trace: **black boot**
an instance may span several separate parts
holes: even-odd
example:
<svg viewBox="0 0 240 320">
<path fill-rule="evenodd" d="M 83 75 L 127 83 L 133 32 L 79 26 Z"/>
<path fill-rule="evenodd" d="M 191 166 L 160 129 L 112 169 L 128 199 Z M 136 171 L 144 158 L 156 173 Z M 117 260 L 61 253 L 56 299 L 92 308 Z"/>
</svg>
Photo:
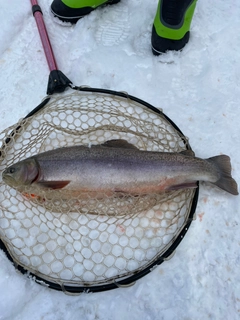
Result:
<svg viewBox="0 0 240 320">
<path fill-rule="evenodd" d="M 121 0 L 67 0 L 54 0 L 51 5 L 51 10 L 54 16 L 58 18 L 62 21 L 65 22 L 69 22 L 73 24 L 77 22 L 79 19 L 88 14 L 95 9 L 101 6 L 109 4 L 115 4 L 119 2 Z"/>
</svg>

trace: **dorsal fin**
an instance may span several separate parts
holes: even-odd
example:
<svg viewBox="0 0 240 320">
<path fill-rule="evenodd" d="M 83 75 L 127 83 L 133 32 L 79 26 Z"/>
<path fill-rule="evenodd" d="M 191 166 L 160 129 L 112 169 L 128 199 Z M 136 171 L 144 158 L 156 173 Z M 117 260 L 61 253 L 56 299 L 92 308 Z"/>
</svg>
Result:
<svg viewBox="0 0 240 320">
<path fill-rule="evenodd" d="M 109 140 L 103 143 L 102 146 L 117 148 L 135 149 L 139 149 L 137 147 L 123 139 L 112 139 L 114 140 Z"/>
<path fill-rule="evenodd" d="M 180 152 L 182 154 L 187 156 L 191 156 L 194 157 L 195 155 L 194 151 L 190 149 L 186 150 L 184 150 Z"/>
</svg>

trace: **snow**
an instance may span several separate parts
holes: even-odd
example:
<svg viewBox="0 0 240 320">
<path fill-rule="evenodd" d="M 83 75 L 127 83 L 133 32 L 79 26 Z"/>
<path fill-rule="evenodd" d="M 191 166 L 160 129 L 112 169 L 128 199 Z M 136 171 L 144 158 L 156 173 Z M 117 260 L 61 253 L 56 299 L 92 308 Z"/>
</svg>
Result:
<svg viewBox="0 0 240 320">
<path fill-rule="evenodd" d="M 152 25 L 158 1 L 122 0 L 119 4 L 94 11 L 72 27 L 56 24 L 48 11 L 51 1 L 39 0 L 59 68 L 77 85 L 86 85 L 127 92 L 142 99 L 163 110 L 180 128 L 189 139 L 191 145 L 197 156 L 204 158 L 220 154 L 228 154 L 231 158 L 234 178 L 240 183 L 239 119 L 240 83 L 239 67 L 240 53 L 239 19 L 240 13 L 240 3 L 235 0 L 202 0 L 198 2 L 192 25 L 190 42 L 182 52 L 166 54 L 155 58 L 151 52 L 150 42 Z M 132 287 L 121 288 L 106 292 L 70 296 L 41 286 L 16 271 L 4 253 L 0 252 L 0 319 L 9 320 L 42 319 L 46 320 L 89 319 L 162 319 L 166 320 L 179 319 L 239 319 L 240 309 L 240 231 L 240 199 L 210 186 L 202 184 L 196 214 L 196 218 L 173 257 L 136 282 Z M 30 0 L 14 1 L 2 1 L 0 15 L 0 79 L 1 111 L 0 126 L 2 130 L 15 123 L 39 104 L 45 95 L 49 72 L 31 9 Z"/>
</svg>

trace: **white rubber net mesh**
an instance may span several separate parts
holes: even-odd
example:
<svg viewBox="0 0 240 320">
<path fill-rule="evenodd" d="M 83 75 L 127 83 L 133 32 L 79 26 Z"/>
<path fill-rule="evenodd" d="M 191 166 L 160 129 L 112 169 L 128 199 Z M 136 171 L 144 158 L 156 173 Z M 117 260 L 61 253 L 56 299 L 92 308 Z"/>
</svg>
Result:
<svg viewBox="0 0 240 320">
<path fill-rule="evenodd" d="M 42 279 L 65 286 L 92 286 L 111 283 L 129 277 L 146 268 L 161 256 L 173 243 L 183 229 L 188 220 L 195 190 L 181 190 L 159 195 L 150 195 L 142 197 L 112 198 L 105 200 L 93 199 L 80 204 L 74 199 L 69 202 L 49 199 L 29 198 L 22 193 L 6 185 L 0 175 L 0 237 L 14 261 Z M 41 152 L 65 146 L 99 144 L 112 139 L 124 139 L 143 150 L 179 152 L 186 149 L 187 141 L 165 117 L 130 99 L 101 93 L 86 93 L 75 91 L 74 92 L 53 96 L 45 107 L 32 116 L 3 131 L 0 135 L 2 143 L 0 165 L 0 172 L 14 163 Z"/>
</svg>

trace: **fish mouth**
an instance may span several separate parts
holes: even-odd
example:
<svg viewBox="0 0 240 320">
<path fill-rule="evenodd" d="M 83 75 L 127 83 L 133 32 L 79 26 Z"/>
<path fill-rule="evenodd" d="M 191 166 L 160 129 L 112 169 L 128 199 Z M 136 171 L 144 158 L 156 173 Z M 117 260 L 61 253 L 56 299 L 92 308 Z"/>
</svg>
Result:
<svg viewBox="0 0 240 320">
<path fill-rule="evenodd" d="M 18 186 L 18 184 L 14 178 L 8 173 L 7 173 L 5 169 L 2 174 L 2 180 L 7 184 L 10 186 L 14 187 Z"/>
</svg>

